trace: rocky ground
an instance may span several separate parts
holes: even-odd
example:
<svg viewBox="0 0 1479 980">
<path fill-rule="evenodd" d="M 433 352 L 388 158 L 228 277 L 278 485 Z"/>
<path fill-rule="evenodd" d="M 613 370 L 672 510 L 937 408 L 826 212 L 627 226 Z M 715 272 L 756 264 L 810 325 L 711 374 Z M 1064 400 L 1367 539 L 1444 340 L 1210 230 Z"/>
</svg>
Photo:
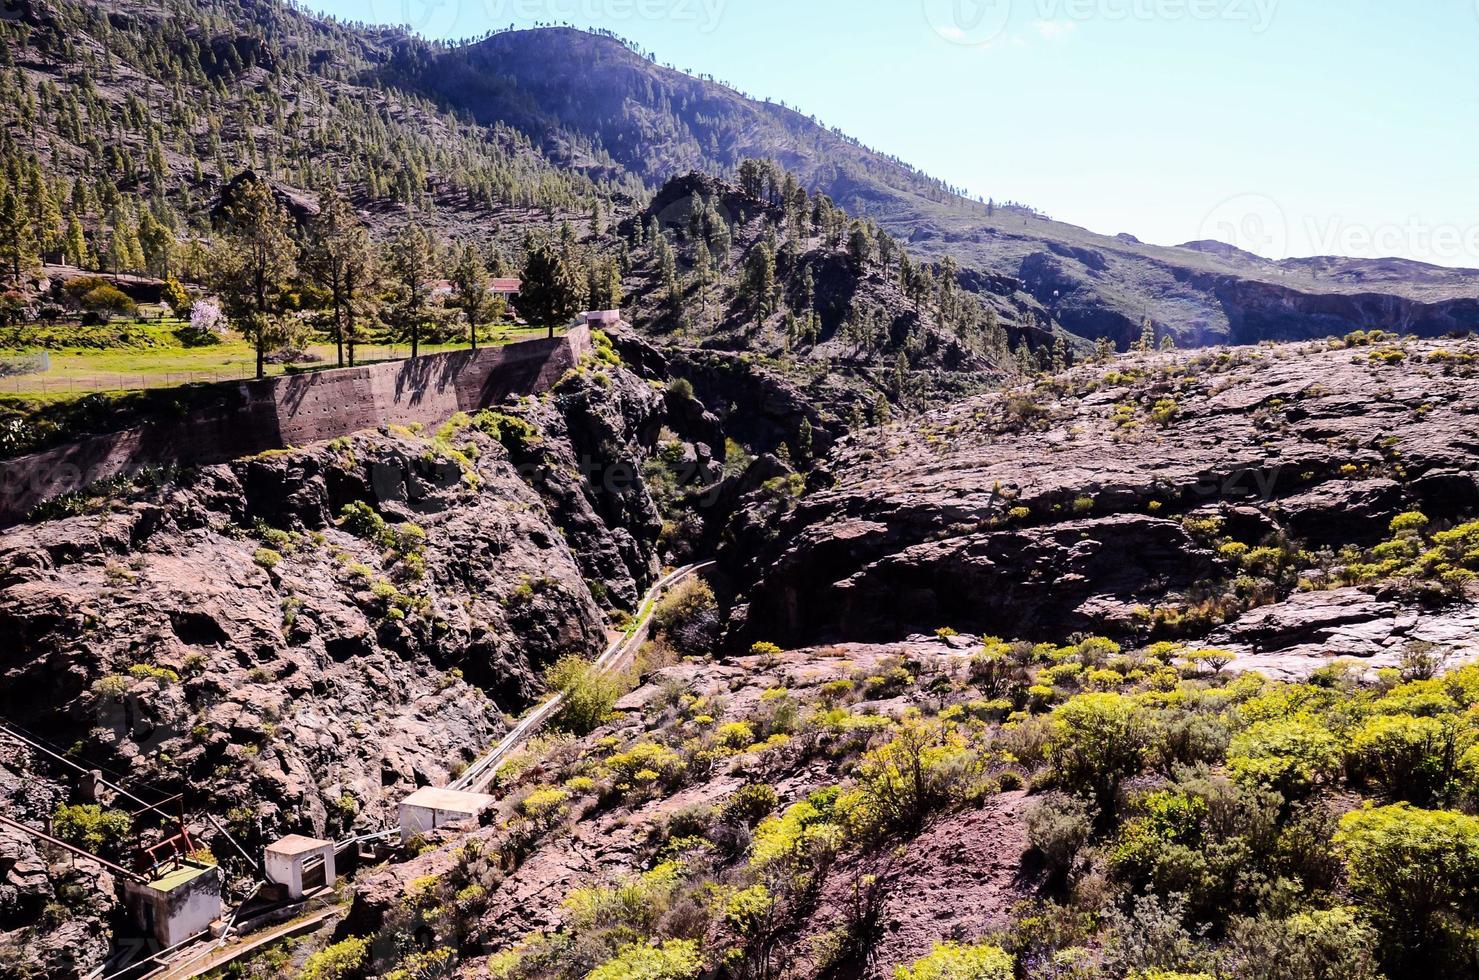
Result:
<svg viewBox="0 0 1479 980">
<path fill-rule="evenodd" d="M 1441 643 L 1458 656 L 1472 655 L 1472 608 L 1463 601 L 1434 607 L 1432 595 L 1378 581 L 1353 582 L 1342 571 L 1386 538 L 1392 518 L 1416 509 L 1443 527 L 1473 516 L 1479 503 L 1473 418 L 1479 411 L 1474 342 L 1379 342 L 1357 347 L 1342 342 L 1133 357 L 1079 368 L 1030 388 L 985 397 L 843 441 L 781 526 L 731 541 L 720 562 L 735 580 L 731 635 L 737 647 L 763 639 L 791 645 L 829 639 L 884 640 L 941 626 L 1010 637 L 1061 640 L 1077 632 L 1104 632 L 1129 641 L 1198 637 L 1233 648 L 1252 666 L 1286 675 L 1305 675 L 1331 657 L 1356 656 L 1375 666 L 1389 665 L 1411 639 Z"/>
<path fill-rule="evenodd" d="M 11 529 L 0 541 L 0 631 L 14 640 L 0 651 L 6 718 L 152 801 L 184 788 L 191 811 L 210 812 L 249 851 L 289 831 L 332 837 L 393 822 L 396 802 L 416 786 L 445 784 L 543 690 L 540 672 L 560 656 L 603 650 L 612 623 L 629 614 L 660 568 L 656 543 L 662 523 L 640 477 L 642 464 L 661 436 L 695 461 L 691 480 L 715 475 L 713 447 L 678 436 L 691 430 L 712 441 L 715 422 L 700 406 L 609 363 L 592 364 L 566 378 L 552 396 L 450 423 L 436 432 L 389 429 L 183 474 L 103 500 L 65 502 L 75 514 Z M 54 926 L 71 921 L 61 887 L 25 840 L 6 836 L 5 927 L 35 921 L 43 904 Z M 48 759 L 0 758 L 0 792 L 16 817 L 40 825 L 62 802 L 79 802 L 71 770 Z M 192 828 L 229 863 L 235 853 L 215 827 Z M 104 951 L 107 940 L 93 909 L 85 918 Z"/>
<path fill-rule="evenodd" d="M 539 741 L 500 786 L 501 807 L 488 826 L 470 833 L 449 833 L 415 860 L 362 876 L 356 885 L 354 911 L 339 932 L 348 935 L 411 929 L 403 910 L 428 881 L 455 878 L 469 851 L 502 855 L 502 868 L 483 877 L 475 922 L 446 943 L 458 949 L 461 976 L 487 976 L 490 953 L 531 948 L 542 935 L 589 932 L 580 901 L 594 889 L 624 887 L 681 848 L 686 834 L 703 833 L 720 851 L 706 871 L 720 890 L 747 870 L 744 858 L 753 831 L 724 822 L 738 792 L 758 784 L 774 788 L 776 814 L 830 785 L 853 764 L 868 738 L 835 726 L 830 732 L 813 713 L 837 704 L 839 683 L 860 693 L 840 696 L 847 716 L 873 717 L 881 727 L 913 710 L 938 708 L 928 683 L 963 673 L 976 649 L 971 643 L 919 639 L 888 645 L 849 644 L 718 662 L 693 660 L 657 671 L 617 703 L 615 720 L 579 740 L 567 736 Z M 925 953 L 941 938 L 978 935 L 1007 924 L 1012 907 L 1035 892 L 1039 876 L 1023 867 L 1025 794 L 1005 793 L 986 806 L 943 819 L 894 855 L 845 854 L 817 886 L 804 917 L 781 926 L 774 966 L 811 976 L 848 920 L 854 891 L 865 875 L 880 877 L 878 920 L 883 935 L 870 967 L 852 975 L 883 978 Z M 613 788 L 602 774 L 601 763 L 640 743 L 693 747 L 723 745 L 726 724 L 752 725 L 752 738 L 774 729 L 769 739 L 696 753 L 681 776 L 644 790 Z M 569 795 L 556 818 L 533 829 L 534 843 L 515 844 L 535 790 L 563 783 Z M 672 924 L 682 921 L 665 896 L 653 899 L 653 914 Z M 872 681 L 905 664 L 912 672 L 907 683 Z M 590 954 L 578 947 L 569 956 Z"/>
<path fill-rule="evenodd" d="M 542 690 L 541 670 L 564 654 L 599 650 L 667 560 L 719 556 L 712 578 L 724 607 L 722 645 L 681 651 L 665 633 L 643 654 L 640 679 L 591 730 L 539 737 L 499 776 L 497 812 L 479 828 L 436 835 L 353 883 L 354 908 L 332 939 L 370 938 L 375 970 L 440 967 L 522 980 L 578 976 L 630 953 L 634 939 L 725 951 L 730 976 L 888 977 L 944 941 L 996 936 L 1022 952 L 1023 904 L 1059 894 L 1034 853 L 1030 823 L 1055 775 L 1043 765 L 1049 712 L 1085 693 L 1125 689 L 1150 701 L 1178 682 L 1194 700 L 1241 672 L 1334 687 L 1377 676 L 1380 689 L 1473 658 L 1479 498 L 1472 419 L 1479 411 L 1478 344 L 1371 337 L 1309 345 L 1124 356 L 887 426 L 846 433 L 792 383 L 737 355 L 659 349 L 627 336 L 567 378 L 551 393 L 431 431 L 385 430 L 70 500 L 0 540 L 0 630 L 21 640 L 0 652 L 8 719 L 144 794 L 186 790 L 249 850 L 289 830 L 331 836 L 385 824 L 410 788 L 445 782 Z M 50 862 L 23 838 L 0 834 L 0 924 L 28 967 L 64 977 L 99 963 L 117 923 L 108 875 L 86 863 Z M 879 769 L 922 724 L 947 786 L 921 822 L 885 815 L 874 793 Z M 0 795 L 19 818 L 38 824 L 81 790 L 67 767 L 8 745 L 0 759 Z M 775 456 L 806 420 L 822 461 L 800 474 Z M 301 967 L 327 935 L 257 969 Z M 1102 960 L 1134 928 L 1085 941 Z M 222 830 L 195 827 L 236 874 Z M 722 444 L 736 435 L 762 454 L 752 462 Z M 1187 758 L 1221 760 L 1226 739 Z"/>
</svg>

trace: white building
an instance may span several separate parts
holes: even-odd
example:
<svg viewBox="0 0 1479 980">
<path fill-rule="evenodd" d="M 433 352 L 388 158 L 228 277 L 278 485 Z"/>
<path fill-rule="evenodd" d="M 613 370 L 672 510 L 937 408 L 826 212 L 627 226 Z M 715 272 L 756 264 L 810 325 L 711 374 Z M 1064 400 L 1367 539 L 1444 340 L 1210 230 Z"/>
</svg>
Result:
<svg viewBox="0 0 1479 980">
<path fill-rule="evenodd" d="M 448 824 L 476 824 L 481 814 L 494 804 L 495 798 L 485 794 L 471 793 L 431 787 L 423 787 L 401 802 L 399 809 L 399 819 L 402 843 Z"/>
<path fill-rule="evenodd" d="M 165 948 L 173 947 L 196 935 L 207 931 L 222 912 L 221 879 L 218 867 L 182 860 L 170 870 L 147 882 L 124 881 L 124 900 L 141 929 L 151 934 Z"/>
<path fill-rule="evenodd" d="M 308 891 L 333 885 L 336 879 L 334 842 L 294 834 L 285 837 L 268 846 L 264 853 L 264 865 L 268 880 L 285 888 L 287 899 L 299 899 Z"/>
</svg>

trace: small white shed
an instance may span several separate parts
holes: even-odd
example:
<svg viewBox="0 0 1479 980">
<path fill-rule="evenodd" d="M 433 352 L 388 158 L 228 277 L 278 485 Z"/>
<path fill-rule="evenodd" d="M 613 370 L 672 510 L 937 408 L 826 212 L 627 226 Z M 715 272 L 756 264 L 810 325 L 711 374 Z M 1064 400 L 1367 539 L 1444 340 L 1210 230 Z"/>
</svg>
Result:
<svg viewBox="0 0 1479 980">
<path fill-rule="evenodd" d="M 481 814 L 495 803 L 493 796 L 424 786 L 402 801 L 399 807 L 399 819 L 402 843 L 448 824 L 459 823 L 476 823 Z"/>
<path fill-rule="evenodd" d="M 268 846 L 263 854 L 267 880 L 285 887 L 288 899 L 302 898 L 306 891 L 332 886 L 336 879 L 334 842 L 293 834 L 285 837 Z"/>
<path fill-rule="evenodd" d="M 146 882 L 124 881 L 124 899 L 139 926 L 154 937 L 162 947 L 169 948 L 208 930 L 222 912 L 221 877 L 218 867 L 190 861 L 181 861 L 159 872 L 156 877 Z"/>
</svg>

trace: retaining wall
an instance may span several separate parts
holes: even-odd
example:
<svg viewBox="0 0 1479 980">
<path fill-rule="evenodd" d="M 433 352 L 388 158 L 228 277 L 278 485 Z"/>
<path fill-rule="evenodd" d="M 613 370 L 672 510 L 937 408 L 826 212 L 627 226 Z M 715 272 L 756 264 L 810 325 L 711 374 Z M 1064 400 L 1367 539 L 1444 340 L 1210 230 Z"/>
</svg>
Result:
<svg viewBox="0 0 1479 980">
<path fill-rule="evenodd" d="M 153 467 L 221 463 L 246 455 L 340 437 L 356 431 L 391 424 L 436 426 L 458 411 L 478 411 L 514 395 L 537 394 L 547 390 L 590 349 L 589 329 L 580 326 L 563 337 L 425 356 L 415 359 L 242 382 L 236 386 L 235 408 L 191 413 L 176 419 L 161 419 L 127 430 L 90 437 L 37 454 L 0 462 L 0 526 L 15 524 L 41 503 L 98 482 Z"/>
</svg>

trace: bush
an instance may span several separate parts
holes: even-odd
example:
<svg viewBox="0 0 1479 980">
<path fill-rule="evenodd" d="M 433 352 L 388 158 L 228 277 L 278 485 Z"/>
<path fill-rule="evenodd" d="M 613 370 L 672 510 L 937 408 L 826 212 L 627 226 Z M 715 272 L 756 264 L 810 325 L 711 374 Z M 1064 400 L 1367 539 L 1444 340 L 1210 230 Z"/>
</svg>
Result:
<svg viewBox="0 0 1479 980">
<path fill-rule="evenodd" d="M 1317 720 L 1303 716 L 1257 722 L 1232 739 L 1228 752 L 1228 766 L 1234 777 L 1241 782 L 1273 789 L 1290 799 L 1300 798 L 1308 794 L 1314 787 L 1335 777 L 1340 767 L 1340 746 L 1335 737 Z"/>
<path fill-rule="evenodd" d="M 952 724 L 906 717 L 891 740 L 866 754 L 858 770 L 858 787 L 864 819 L 874 833 L 914 835 L 921 831 L 931 818 L 948 807 L 965 800 L 978 790 L 983 762 L 964 735 Z"/>
<path fill-rule="evenodd" d="M 1376 935 L 1347 908 L 1304 912 L 1285 919 L 1242 919 L 1234 923 L 1219 963 L 1223 975 L 1241 980 L 1382 980 L 1375 958 Z"/>
<path fill-rule="evenodd" d="M 555 718 L 555 724 L 578 735 L 587 734 L 604 723 L 611 714 L 612 708 L 623 692 L 624 685 L 614 675 L 600 673 L 590 661 L 573 655 L 562 658 L 544 673 L 547 689 L 561 693 L 563 700 Z"/>
<path fill-rule="evenodd" d="M 1473 733 L 1459 720 L 1451 716 L 1438 718 L 1396 714 L 1372 717 L 1351 738 L 1349 756 L 1354 774 L 1375 783 L 1391 798 L 1420 806 L 1445 805 L 1455 793 L 1460 760 L 1474 741 Z"/>
<path fill-rule="evenodd" d="M 692 980 L 697 977 L 703 965 L 696 942 L 691 940 L 669 940 L 661 945 L 635 944 L 624 947 L 617 956 L 588 973 L 585 980 Z"/>
<path fill-rule="evenodd" d="M 84 309 L 102 315 L 113 315 L 132 316 L 137 313 L 137 303 L 119 289 L 109 284 L 104 283 L 91 289 L 81 297 L 80 302 Z"/>
<path fill-rule="evenodd" d="M 1388 966 L 1403 975 L 1425 969 L 1439 970 L 1455 955 L 1465 933 L 1476 925 L 1475 893 L 1479 885 L 1479 819 L 1458 812 L 1421 810 L 1403 803 L 1379 808 L 1368 807 L 1343 816 L 1334 842 L 1347 863 L 1351 892 L 1363 901 L 1383 938 Z"/>
<path fill-rule="evenodd" d="M 671 590 L 656 606 L 652 618 L 654 631 L 667 637 L 670 643 L 681 652 L 688 655 L 702 655 L 710 652 L 718 638 L 719 624 L 717 603 L 712 589 L 702 579 L 690 578 Z"/>
<path fill-rule="evenodd" d="M 60 805 L 53 815 L 52 822 L 53 832 L 56 837 L 82 849 L 106 858 L 116 860 L 132 830 L 132 818 L 127 812 L 116 810 L 104 810 L 96 804 Z"/>
<path fill-rule="evenodd" d="M 384 518 L 367 503 L 363 501 L 352 501 L 342 508 L 338 523 L 340 527 L 348 533 L 386 548 L 393 546 L 395 537 Z"/>
<path fill-rule="evenodd" d="M 1062 794 L 1052 794 L 1034 803 L 1025 814 L 1028 844 L 1040 857 L 1052 880 L 1061 884 L 1069 880 L 1081 851 L 1091 838 L 1093 827 L 1089 813 L 1082 801 Z"/>
<path fill-rule="evenodd" d="M 1111 693 L 1094 693 L 1076 696 L 1053 713 L 1047 754 L 1057 786 L 1092 801 L 1101 822 L 1112 819 L 1121 783 L 1140 773 L 1153 738 L 1152 724 L 1144 709 L 1131 698 Z"/>
<path fill-rule="evenodd" d="M 778 796 L 773 788 L 764 784 L 750 784 L 740 788 L 725 802 L 722 812 L 723 819 L 729 823 L 754 827 L 774 810 L 779 801 Z"/>
<path fill-rule="evenodd" d="M 931 953 L 917 960 L 910 966 L 897 967 L 894 974 L 896 980 L 1013 980 L 1015 965 L 1013 958 L 998 946 L 986 944 L 968 946 L 953 942 L 937 943 Z"/>
<path fill-rule="evenodd" d="M 351 937 L 316 952 L 306 958 L 298 980 L 341 980 L 360 975 L 369 957 L 370 940 L 363 938 Z"/>
</svg>

